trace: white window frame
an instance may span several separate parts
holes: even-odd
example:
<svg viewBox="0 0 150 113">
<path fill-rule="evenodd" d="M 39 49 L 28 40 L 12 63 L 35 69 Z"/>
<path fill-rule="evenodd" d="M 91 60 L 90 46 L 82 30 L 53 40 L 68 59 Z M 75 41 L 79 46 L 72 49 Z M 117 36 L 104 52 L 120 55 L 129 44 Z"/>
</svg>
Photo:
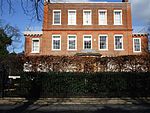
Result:
<svg viewBox="0 0 150 113">
<path fill-rule="evenodd" d="M 52 36 L 52 50 L 55 51 L 60 51 L 61 49 L 61 35 L 57 34 L 53 35 Z M 59 36 L 60 38 L 60 48 L 58 49 L 54 49 L 53 46 L 53 42 L 54 38 L 53 37 L 55 36 Z"/>
<path fill-rule="evenodd" d="M 138 52 L 136 53 L 141 52 L 141 38 L 133 38 L 133 52 Z M 134 42 L 135 39 L 138 39 L 140 43 L 140 51 L 135 51 L 135 47 Z"/>
<path fill-rule="evenodd" d="M 53 10 L 53 25 L 61 25 L 61 10 Z M 54 21 L 54 13 L 55 11 L 59 11 L 60 13 L 60 23 L 59 24 L 55 24 Z"/>
<path fill-rule="evenodd" d="M 123 42 L 124 38 L 122 34 L 115 34 L 114 37 L 114 50 L 124 50 L 124 40 Z M 122 49 L 116 49 L 116 44 L 115 46 L 116 41 L 115 43 L 115 37 L 117 36 L 121 36 L 122 38 Z"/>
<path fill-rule="evenodd" d="M 83 10 L 83 25 L 88 25 L 92 25 L 92 10 Z M 88 11 L 90 12 L 90 23 L 88 24 L 85 22 L 85 18 L 86 18 L 84 14 L 84 12 L 85 12 Z"/>
<path fill-rule="evenodd" d="M 123 25 L 122 20 L 122 10 L 114 10 L 114 15 L 113 13 L 114 19 L 114 25 Z M 121 23 L 120 24 L 116 23 L 115 12 L 120 12 L 121 14 Z"/>
<path fill-rule="evenodd" d="M 85 41 L 84 37 L 86 36 L 90 36 L 91 38 L 91 48 L 89 49 L 92 49 L 92 35 L 83 35 L 83 49 L 86 50 L 84 47 L 84 41 Z"/>
<path fill-rule="evenodd" d="M 38 38 L 32 38 L 32 46 L 31 50 L 32 48 L 31 53 L 40 53 L 40 39 Z M 38 40 L 39 42 L 39 50 L 37 51 L 33 51 L 33 42 L 34 40 Z"/>
<path fill-rule="evenodd" d="M 77 15 L 76 10 L 68 10 L 68 21 L 68 25 L 76 25 L 76 17 Z M 74 11 L 75 13 L 75 23 L 71 24 L 69 16 L 70 12 L 69 14 L 70 11 Z"/>
<path fill-rule="evenodd" d="M 99 25 L 108 25 L 107 20 L 107 10 L 98 10 L 98 15 L 99 19 L 98 17 L 99 21 Z M 103 24 L 100 20 L 100 12 L 105 12 L 105 23 Z"/>
<path fill-rule="evenodd" d="M 104 51 L 108 50 L 108 35 L 106 34 L 100 34 L 98 37 L 98 46 L 99 50 Z M 100 49 L 100 36 L 106 36 L 106 49 Z"/>
<path fill-rule="evenodd" d="M 77 35 L 71 35 L 71 34 L 66 37 L 68 37 L 67 42 L 67 50 L 72 51 L 78 50 L 77 49 Z M 69 49 L 69 36 L 75 36 L 75 49 Z"/>
</svg>

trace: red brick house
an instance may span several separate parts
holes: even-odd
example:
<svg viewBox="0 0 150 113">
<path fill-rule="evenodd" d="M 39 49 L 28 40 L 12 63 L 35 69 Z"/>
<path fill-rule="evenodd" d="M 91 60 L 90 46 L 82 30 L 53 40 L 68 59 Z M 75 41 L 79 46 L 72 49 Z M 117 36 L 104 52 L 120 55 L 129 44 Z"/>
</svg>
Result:
<svg viewBox="0 0 150 113">
<path fill-rule="evenodd" d="M 126 0 L 122 0 L 122 2 L 89 2 L 73 3 L 61 2 L 55 3 L 49 0 L 45 0 L 44 11 L 43 26 L 42 31 L 38 32 L 39 31 L 28 31 L 24 32 L 25 40 L 25 55 L 29 56 L 32 55 L 74 55 L 77 53 L 99 53 L 103 56 L 131 55 L 135 55 L 142 54 L 148 47 L 148 33 L 132 33 L 132 25 L 131 4 Z"/>
</svg>

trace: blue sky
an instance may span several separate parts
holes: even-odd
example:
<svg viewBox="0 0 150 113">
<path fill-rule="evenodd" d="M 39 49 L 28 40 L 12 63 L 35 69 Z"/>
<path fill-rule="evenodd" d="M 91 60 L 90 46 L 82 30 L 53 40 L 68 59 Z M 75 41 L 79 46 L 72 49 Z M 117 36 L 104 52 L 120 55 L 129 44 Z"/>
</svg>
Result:
<svg viewBox="0 0 150 113">
<path fill-rule="evenodd" d="M 7 5 L 4 5 L 3 8 L 3 13 L 0 12 L 0 19 L 6 24 L 8 23 L 13 26 L 17 26 L 20 30 L 22 32 L 24 31 L 26 27 L 37 27 L 37 28 L 42 26 L 42 21 L 38 21 L 35 19 L 31 19 L 31 16 L 26 16 L 28 15 L 24 14 L 22 7 L 21 9 L 21 5 L 20 1 L 22 0 L 12 0 L 13 5 L 14 9 L 14 12 L 9 14 L 9 10 Z M 132 7 L 132 20 L 133 26 L 147 26 L 147 23 L 150 23 L 150 0 L 130 0 Z M 94 1 L 101 1 L 116 2 L 120 2 L 123 0 L 91 0 Z M 21 47 L 15 51 L 20 52 L 23 50 L 23 46 L 19 46 Z M 24 43 L 24 38 L 22 35 L 22 43 L 21 45 L 25 44 Z M 82 1 L 80 0 L 66 0 L 69 1 Z M 84 1 L 92 1 L 90 0 L 81 0 Z"/>
</svg>

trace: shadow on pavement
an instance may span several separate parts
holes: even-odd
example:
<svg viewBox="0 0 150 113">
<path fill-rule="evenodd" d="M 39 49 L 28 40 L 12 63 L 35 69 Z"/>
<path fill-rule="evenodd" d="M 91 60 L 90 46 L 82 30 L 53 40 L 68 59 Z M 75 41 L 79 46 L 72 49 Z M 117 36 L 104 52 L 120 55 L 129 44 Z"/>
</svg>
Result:
<svg viewBox="0 0 150 113">
<path fill-rule="evenodd" d="M 36 110 L 31 112 L 29 111 L 24 113 L 29 113 L 27 112 L 34 113 L 150 113 L 150 109 L 145 109 L 141 110 L 143 109 L 139 110 L 141 109 L 130 110 L 122 108 L 114 108 L 106 106 L 104 106 L 104 108 L 91 111 L 89 110 L 83 111 L 85 110 L 74 110 L 60 111 L 55 110 L 57 111 L 38 111 Z"/>
<path fill-rule="evenodd" d="M 25 103 L 21 106 L 15 108 L 8 111 L 0 111 L 0 113 L 150 113 L 150 107 L 146 107 L 135 105 L 128 106 L 118 105 L 109 105 L 101 106 L 88 105 L 88 106 L 85 110 L 81 107 L 85 107 L 87 105 L 82 106 L 82 105 L 58 105 L 59 106 L 55 105 L 51 105 L 47 106 L 48 105 L 43 106 L 32 105 L 33 104 L 34 100 L 30 101 L 29 101 Z M 70 107 L 71 106 L 73 107 L 74 106 L 76 106 L 77 109 L 66 109 L 68 110 L 63 109 L 66 108 Z M 55 107 L 56 109 L 51 109 L 51 107 Z M 90 109 L 90 106 L 93 108 L 95 109 Z M 29 107 L 33 108 L 31 109 L 29 109 Z M 58 106 L 59 109 L 57 109 Z M 31 105 L 33 106 L 29 106 Z"/>
<path fill-rule="evenodd" d="M 29 90 L 29 94 L 27 98 L 26 96 L 26 99 L 27 101 L 21 104 L 19 104 L 19 106 L 14 108 L 7 111 L 0 111 L 0 113 L 23 113 L 31 106 L 29 105 L 33 105 L 35 101 L 36 102 L 39 98 L 41 93 L 41 86 L 37 84 L 37 83 L 34 79 L 31 84 L 31 89 Z"/>
</svg>

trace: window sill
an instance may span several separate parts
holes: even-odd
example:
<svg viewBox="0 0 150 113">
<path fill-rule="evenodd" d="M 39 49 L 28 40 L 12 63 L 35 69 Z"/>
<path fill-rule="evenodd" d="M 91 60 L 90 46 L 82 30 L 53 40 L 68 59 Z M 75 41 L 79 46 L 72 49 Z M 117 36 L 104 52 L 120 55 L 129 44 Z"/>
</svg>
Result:
<svg viewBox="0 0 150 113">
<path fill-rule="evenodd" d="M 62 51 L 60 49 L 58 50 L 59 49 L 54 49 L 51 51 Z"/>
<path fill-rule="evenodd" d="M 97 24 L 100 26 L 105 26 L 109 24 L 107 24 Z"/>
<path fill-rule="evenodd" d="M 113 49 L 116 51 L 124 51 L 124 49 Z"/>
<path fill-rule="evenodd" d="M 122 26 L 124 24 L 114 24 L 114 26 Z"/>
<path fill-rule="evenodd" d="M 76 26 L 78 24 L 68 24 L 68 26 Z"/>
<path fill-rule="evenodd" d="M 40 52 L 39 51 L 37 52 L 32 51 L 31 53 L 35 54 L 39 54 Z"/>
<path fill-rule="evenodd" d="M 85 26 L 91 26 L 93 24 L 82 24 Z"/>
<path fill-rule="evenodd" d="M 51 25 L 55 25 L 58 26 L 63 24 L 53 24 Z"/>
<path fill-rule="evenodd" d="M 99 49 L 99 51 L 108 51 L 108 49 Z"/>
<path fill-rule="evenodd" d="M 132 51 L 135 53 L 141 53 L 141 51 Z"/>
<path fill-rule="evenodd" d="M 77 51 L 77 49 L 68 49 L 69 52 L 73 51 Z"/>
</svg>

